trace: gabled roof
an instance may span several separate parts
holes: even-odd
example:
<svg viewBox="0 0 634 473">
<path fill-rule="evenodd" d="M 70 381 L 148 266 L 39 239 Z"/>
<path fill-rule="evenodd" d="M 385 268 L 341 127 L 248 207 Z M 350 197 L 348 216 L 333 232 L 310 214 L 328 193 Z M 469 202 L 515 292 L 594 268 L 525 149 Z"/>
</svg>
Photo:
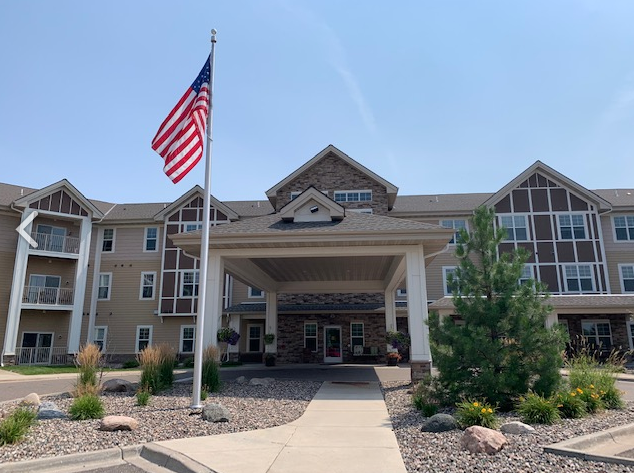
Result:
<svg viewBox="0 0 634 473">
<path fill-rule="evenodd" d="M 523 172 L 512 180 L 483 203 L 487 206 L 493 206 L 523 182 L 536 172 L 537 172 L 552 180 L 560 183 L 578 195 L 596 204 L 599 211 L 604 210 L 611 210 L 612 207 L 610 203 L 595 193 L 584 187 L 538 160 Z"/>
<path fill-rule="evenodd" d="M 420 216 L 421 213 L 435 215 L 471 215 L 475 209 L 481 205 L 494 194 L 490 193 L 470 193 L 468 194 L 444 194 L 418 195 L 398 196 L 393 208 L 388 215 L 393 216 L 404 217 L 413 216 Z"/>
<path fill-rule="evenodd" d="M 195 196 L 200 195 L 204 197 L 204 190 L 198 185 L 196 185 L 175 201 L 165 207 L 165 208 L 154 215 L 154 219 L 158 221 L 163 220 L 168 215 L 175 211 L 185 204 Z M 240 219 L 237 213 L 211 195 L 210 196 L 210 204 L 217 209 L 224 213 L 230 220 L 234 221 Z"/>
<path fill-rule="evenodd" d="M 634 210 L 634 189 L 600 189 L 592 191 L 612 204 L 614 211 L 625 210 Z"/>
<path fill-rule="evenodd" d="M 43 188 L 32 192 L 14 201 L 14 206 L 25 208 L 32 202 L 36 201 L 60 189 L 65 189 L 80 202 L 83 206 L 91 211 L 93 215 L 93 218 L 101 219 L 104 215 L 100 209 L 89 200 L 66 179 L 63 179 L 59 181 Z"/>
<path fill-rule="evenodd" d="M 331 153 L 332 153 L 350 165 L 385 187 L 388 195 L 388 206 L 390 209 L 393 205 L 399 188 L 395 186 L 356 161 L 334 146 L 330 144 L 310 160 L 288 176 L 265 192 L 271 203 L 275 208 L 277 191 L 309 169 L 318 162 Z"/>
<path fill-rule="evenodd" d="M 293 221 L 297 222 L 304 221 L 330 221 L 343 219 L 345 215 L 345 208 L 312 186 L 311 186 L 279 210 L 280 217 L 285 221 Z M 306 208 L 308 205 L 312 205 L 310 209 Z M 314 213 L 314 218 L 311 217 Z"/>
</svg>

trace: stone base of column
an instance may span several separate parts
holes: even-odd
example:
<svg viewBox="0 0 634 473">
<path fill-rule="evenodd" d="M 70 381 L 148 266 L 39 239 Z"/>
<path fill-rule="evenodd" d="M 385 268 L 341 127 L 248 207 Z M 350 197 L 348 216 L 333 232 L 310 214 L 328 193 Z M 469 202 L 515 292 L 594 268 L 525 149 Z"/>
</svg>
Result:
<svg viewBox="0 0 634 473">
<path fill-rule="evenodd" d="M 1 360 L 4 365 L 7 366 L 12 366 L 16 365 L 16 359 L 15 355 L 4 355 L 3 359 Z"/>
<path fill-rule="evenodd" d="M 411 369 L 411 378 L 413 383 L 416 383 L 422 380 L 425 375 L 431 375 L 431 361 L 410 361 Z"/>
</svg>

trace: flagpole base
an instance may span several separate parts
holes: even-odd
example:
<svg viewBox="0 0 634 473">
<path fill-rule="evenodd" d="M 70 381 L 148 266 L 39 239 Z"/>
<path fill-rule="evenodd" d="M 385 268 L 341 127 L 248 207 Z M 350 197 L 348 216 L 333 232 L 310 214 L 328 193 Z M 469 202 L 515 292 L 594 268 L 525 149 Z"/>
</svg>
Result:
<svg viewBox="0 0 634 473">
<path fill-rule="evenodd" d="M 190 409 L 199 409 L 203 408 L 203 404 L 192 404 L 190 407 Z"/>
</svg>

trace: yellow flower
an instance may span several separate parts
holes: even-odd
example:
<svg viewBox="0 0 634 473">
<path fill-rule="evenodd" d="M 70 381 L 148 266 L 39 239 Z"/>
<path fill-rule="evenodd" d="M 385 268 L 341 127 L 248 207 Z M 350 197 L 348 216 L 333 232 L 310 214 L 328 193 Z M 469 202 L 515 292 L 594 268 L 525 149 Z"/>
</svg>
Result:
<svg viewBox="0 0 634 473">
<path fill-rule="evenodd" d="M 486 413 L 487 411 L 487 409 L 483 407 L 481 410 L 482 413 Z"/>
<path fill-rule="evenodd" d="M 594 385 L 592 384 L 591 383 L 589 387 L 592 389 L 594 389 Z"/>
<path fill-rule="evenodd" d="M 579 394 L 583 394 L 583 390 L 579 388 L 576 389 L 576 390 Z"/>
<path fill-rule="evenodd" d="M 572 392 L 570 393 L 571 397 L 577 396 L 576 395 L 576 393 L 574 392 Z"/>
<path fill-rule="evenodd" d="M 491 408 L 488 408 L 487 412 L 490 413 L 492 413 L 493 412 Z"/>
<path fill-rule="evenodd" d="M 557 408 L 562 408 L 563 406 L 563 404 L 559 404 L 558 403 Z"/>
<path fill-rule="evenodd" d="M 477 402 L 473 402 L 473 406 L 476 407 L 480 406 L 479 405 L 479 403 Z"/>
</svg>

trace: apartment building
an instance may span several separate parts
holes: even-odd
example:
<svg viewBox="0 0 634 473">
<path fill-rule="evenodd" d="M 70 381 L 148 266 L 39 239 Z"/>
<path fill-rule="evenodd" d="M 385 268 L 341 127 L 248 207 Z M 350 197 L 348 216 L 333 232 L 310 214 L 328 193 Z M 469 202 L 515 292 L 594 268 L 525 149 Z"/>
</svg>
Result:
<svg viewBox="0 0 634 473">
<path fill-rule="evenodd" d="M 232 326 L 241 336 L 238 345 L 228 347 L 228 358 L 261 362 L 264 350 L 277 353 L 278 363 L 379 361 L 386 351 L 385 330 L 404 330 L 411 335 L 410 357 L 415 378 L 430 368 L 428 333 L 424 322 L 430 309 L 452 316 L 453 308 L 446 280 L 457 264 L 453 254 L 457 229 L 468 228 L 470 215 L 479 204 L 495 208 L 498 224 L 507 228 L 508 236 L 499 251 L 522 247 L 532 254 L 521 279 L 544 281 L 552 294 L 549 323 L 563 323 L 573 337 L 578 335 L 604 347 L 631 348 L 634 338 L 631 316 L 634 305 L 634 190 L 589 190 L 539 161 L 495 193 L 398 196 L 398 188 L 331 145 L 265 192 L 266 200 L 221 202 L 212 197 L 209 211 L 212 224 L 203 340 L 210 344 L 220 326 Z M 0 183 L 0 339 L 3 363 L 64 363 L 86 340 L 98 343 L 112 360 L 129 359 L 149 344 L 169 343 L 184 357 L 192 354 L 196 329 L 203 190 L 196 185 L 175 202 L 119 204 L 89 200 L 68 181 L 63 180 L 40 190 Z M 38 246 L 32 246 L 14 230 L 34 212 L 38 214 L 26 228 Z M 274 343 L 264 346 L 264 334 L 275 333 Z"/>
</svg>

